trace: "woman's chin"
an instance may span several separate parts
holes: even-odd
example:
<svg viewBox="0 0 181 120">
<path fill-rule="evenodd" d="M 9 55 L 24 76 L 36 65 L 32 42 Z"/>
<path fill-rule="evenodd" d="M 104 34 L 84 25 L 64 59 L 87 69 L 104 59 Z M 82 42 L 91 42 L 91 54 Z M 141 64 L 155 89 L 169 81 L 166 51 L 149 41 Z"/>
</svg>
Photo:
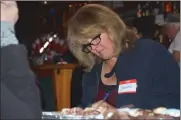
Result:
<svg viewBox="0 0 181 120">
<path fill-rule="evenodd" d="M 111 58 L 107 56 L 105 56 L 100 57 L 104 60 L 109 60 Z"/>
<path fill-rule="evenodd" d="M 108 54 L 98 54 L 97 56 L 102 59 L 105 60 L 111 59 L 110 58 L 111 54 L 109 57 Z"/>
</svg>

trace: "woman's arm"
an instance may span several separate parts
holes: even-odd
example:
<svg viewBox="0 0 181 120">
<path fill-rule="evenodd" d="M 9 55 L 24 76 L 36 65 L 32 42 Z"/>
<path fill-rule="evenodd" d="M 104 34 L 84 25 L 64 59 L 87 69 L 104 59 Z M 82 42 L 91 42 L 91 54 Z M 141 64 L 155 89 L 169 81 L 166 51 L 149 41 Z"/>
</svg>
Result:
<svg viewBox="0 0 181 120">
<path fill-rule="evenodd" d="M 160 107 L 157 105 L 161 105 L 168 108 L 174 108 L 179 109 L 180 107 L 180 72 L 178 65 L 171 65 L 167 64 L 159 73 L 155 78 L 153 81 L 153 85 L 154 85 L 152 89 L 153 89 L 153 96 L 154 98 L 152 102 L 154 107 Z"/>
<path fill-rule="evenodd" d="M 92 104 L 95 100 L 96 95 L 98 90 L 98 83 L 99 81 L 97 80 L 96 73 L 94 72 L 90 72 L 88 73 L 84 73 L 83 78 L 82 85 L 83 91 L 82 100 L 82 104 L 78 106 L 82 108 L 83 108 L 87 107 Z"/>
</svg>

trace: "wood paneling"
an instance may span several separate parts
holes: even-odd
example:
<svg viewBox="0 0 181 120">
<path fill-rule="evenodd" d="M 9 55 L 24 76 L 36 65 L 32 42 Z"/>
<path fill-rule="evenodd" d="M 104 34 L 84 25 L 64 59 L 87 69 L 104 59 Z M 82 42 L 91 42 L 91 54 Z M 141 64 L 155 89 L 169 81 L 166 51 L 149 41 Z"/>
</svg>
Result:
<svg viewBox="0 0 181 120">
<path fill-rule="evenodd" d="M 56 108 L 57 111 L 61 111 L 63 107 L 64 108 L 70 108 L 71 106 L 71 87 L 72 73 L 75 68 L 78 65 L 74 64 L 60 64 L 62 65 L 46 64 L 48 65 L 43 65 L 35 67 L 32 67 L 32 68 L 40 79 L 43 76 L 38 76 L 42 74 L 38 74 L 43 72 L 47 74 L 52 76 L 53 81 L 54 85 L 54 89 Z M 46 71 L 50 71 L 48 73 L 44 72 Z"/>
</svg>

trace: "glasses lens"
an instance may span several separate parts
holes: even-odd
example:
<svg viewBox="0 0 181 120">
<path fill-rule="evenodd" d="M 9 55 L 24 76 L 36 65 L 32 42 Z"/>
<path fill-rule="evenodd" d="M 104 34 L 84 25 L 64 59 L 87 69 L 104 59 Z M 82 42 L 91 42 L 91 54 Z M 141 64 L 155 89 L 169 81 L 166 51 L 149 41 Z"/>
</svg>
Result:
<svg viewBox="0 0 181 120">
<path fill-rule="evenodd" d="M 98 45 L 100 43 L 101 39 L 98 37 L 94 38 L 91 43 L 91 44 L 96 45 Z"/>
<path fill-rule="evenodd" d="M 90 45 L 83 48 L 83 50 L 84 52 L 89 53 L 92 49 Z"/>
<path fill-rule="evenodd" d="M 87 53 L 91 52 L 92 48 L 91 45 L 98 45 L 99 44 L 101 40 L 100 35 L 102 34 L 100 34 L 98 35 L 92 39 L 92 41 L 88 44 L 83 46 L 83 47 L 82 51 Z"/>
</svg>

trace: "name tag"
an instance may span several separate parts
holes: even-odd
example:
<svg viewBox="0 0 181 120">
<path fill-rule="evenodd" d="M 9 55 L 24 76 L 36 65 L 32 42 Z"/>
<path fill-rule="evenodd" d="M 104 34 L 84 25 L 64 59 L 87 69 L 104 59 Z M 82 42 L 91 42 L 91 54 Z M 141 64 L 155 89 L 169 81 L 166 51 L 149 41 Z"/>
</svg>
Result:
<svg viewBox="0 0 181 120">
<path fill-rule="evenodd" d="M 118 90 L 118 94 L 122 94 L 131 93 L 136 93 L 137 84 L 136 79 L 132 79 L 128 80 L 120 81 L 119 87 Z"/>
</svg>

